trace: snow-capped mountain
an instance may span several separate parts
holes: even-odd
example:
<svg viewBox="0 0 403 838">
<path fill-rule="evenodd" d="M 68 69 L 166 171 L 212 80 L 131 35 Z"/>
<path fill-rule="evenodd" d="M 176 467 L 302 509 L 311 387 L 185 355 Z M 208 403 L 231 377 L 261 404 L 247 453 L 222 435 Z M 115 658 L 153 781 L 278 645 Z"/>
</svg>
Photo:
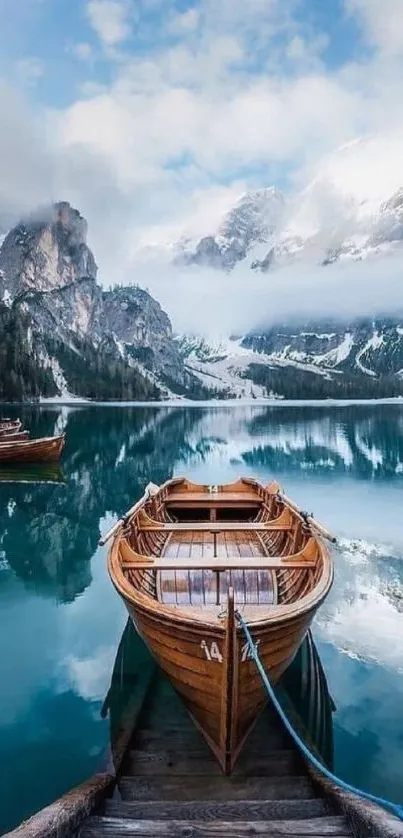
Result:
<svg viewBox="0 0 403 838">
<path fill-rule="evenodd" d="M 96 260 L 86 244 L 87 224 L 80 214 L 63 201 L 43 215 L 26 220 L 9 232 L 0 247 L 0 342 L 12 333 L 24 334 L 24 357 L 31 352 L 41 373 L 33 391 L 94 393 L 93 397 L 114 392 L 116 383 L 123 399 L 138 391 L 147 396 L 175 393 L 193 398 L 212 396 L 251 398 L 275 396 L 293 398 L 371 398 L 403 395 L 403 314 L 344 319 L 298 315 L 298 293 L 292 322 L 274 323 L 270 318 L 272 289 L 280 286 L 281 269 L 288 265 L 318 266 L 315 277 L 333 274 L 326 266 L 333 261 L 370 259 L 376 254 L 399 250 L 403 242 L 403 158 L 396 161 L 384 140 L 374 138 L 347 144 L 319 164 L 307 188 L 286 200 L 274 186 L 244 193 L 210 230 L 198 236 L 182 233 L 163 246 L 148 246 L 147 257 L 153 253 L 161 266 L 171 263 L 170 282 L 180 273 L 182 282 L 202 282 L 207 273 L 197 266 L 216 268 L 230 292 L 238 282 L 247 285 L 249 276 L 260 285 L 261 303 L 255 317 L 248 316 L 254 328 L 246 333 L 214 339 L 185 334 L 175 339 L 169 317 L 148 292 L 132 284 L 106 291 L 98 285 Z M 33 375 L 19 365 L 7 387 L 16 390 L 19 378 L 30 379 Z M 147 284 L 147 274 L 139 261 L 135 280 Z M 376 171 L 376 160 L 386 159 L 381 174 Z M 393 310 L 393 300 L 385 300 L 384 311 Z M 169 311 L 169 295 L 176 290 L 170 285 L 165 301 Z M 248 269 L 268 275 L 251 274 Z"/>
<path fill-rule="evenodd" d="M 248 257 L 251 251 L 264 253 L 281 223 L 285 208 L 285 198 L 274 186 L 244 193 L 229 212 L 225 214 L 217 230 L 210 235 L 204 236 L 198 241 L 185 235 L 177 244 L 175 258 L 178 263 L 204 265 L 228 271 L 234 267 L 236 263 Z"/>
<path fill-rule="evenodd" d="M 165 247 L 166 258 L 185 264 L 198 264 L 230 272 L 239 262 L 262 271 L 277 269 L 299 261 L 325 266 L 335 261 L 345 259 L 359 260 L 400 247 L 403 240 L 403 163 L 392 159 L 387 138 L 373 137 L 350 142 L 319 162 L 308 185 L 301 191 L 288 197 L 283 196 L 274 186 L 245 193 L 224 216 L 216 228 L 198 238 L 185 232 L 175 241 Z M 382 159 L 382 170 L 378 165 Z"/>
</svg>

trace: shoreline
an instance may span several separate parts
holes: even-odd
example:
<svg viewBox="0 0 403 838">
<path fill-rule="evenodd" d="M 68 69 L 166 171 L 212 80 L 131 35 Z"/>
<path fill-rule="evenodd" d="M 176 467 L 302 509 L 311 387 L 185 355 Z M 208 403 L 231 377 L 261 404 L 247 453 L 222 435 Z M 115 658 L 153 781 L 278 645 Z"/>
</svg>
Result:
<svg viewBox="0 0 403 838">
<path fill-rule="evenodd" d="M 198 408 L 207 407 L 211 408 L 248 407 L 293 407 L 304 406 L 327 407 L 343 407 L 355 405 L 359 406 L 374 405 L 403 405 L 403 396 L 379 399 L 300 399 L 296 400 L 259 398 L 253 399 L 230 399 L 204 400 L 176 399 L 145 401 L 92 401 L 84 399 L 42 399 L 37 402 L 2 402 L 2 405 L 32 407 L 68 407 L 72 408 L 97 407 L 121 407 Z"/>
</svg>

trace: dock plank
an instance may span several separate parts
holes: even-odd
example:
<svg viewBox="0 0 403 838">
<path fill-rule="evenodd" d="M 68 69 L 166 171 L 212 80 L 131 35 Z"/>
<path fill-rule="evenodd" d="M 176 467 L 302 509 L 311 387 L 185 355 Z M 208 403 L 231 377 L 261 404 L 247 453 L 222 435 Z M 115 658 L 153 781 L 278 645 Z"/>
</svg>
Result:
<svg viewBox="0 0 403 838">
<path fill-rule="evenodd" d="M 219 764 L 212 762 L 210 755 L 200 748 L 196 750 L 187 750 L 179 753 L 171 750 L 152 751 L 132 750 L 129 757 L 128 770 L 131 775 L 171 776 L 190 773 L 202 776 L 223 776 Z M 240 774 L 244 777 L 256 776 L 271 777 L 303 774 L 304 770 L 302 763 L 293 749 L 256 754 L 252 754 L 243 760 L 241 765 L 235 766 L 233 777 Z"/>
<path fill-rule="evenodd" d="M 297 820 L 289 820 L 270 821 L 269 828 L 265 821 L 216 821 L 150 820 L 131 821 L 124 818 L 94 817 L 89 820 L 82 834 L 86 838 L 94 838 L 101 833 L 109 836 L 132 835 L 138 838 L 176 838 L 229 838 L 251 838 L 255 836 L 310 836 L 342 836 L 349 835 L 349 829 L 344 816 L 330 816 L 321 818 Z"/>
<path fill-rule="evenodd" d="M 292 800 L 259 800 L 255 801 L 247 800 L 203 801 L 195 799 L 190 801 L 140 801 L 132 802 L 111 800 L 106 803 L 105 814 L 111 817 L 117 817 L 130 819 L 169 820 L 175 819 L 184 820 L 211 820 L 215 819 L 227 821 L 232 820 L 268 820 L 312 818 L 316 818 L 330 814 L 329 807 L 326 801 L 321 798 Z"/>
<path fill-rule="evenodd" d="M 186 775 L 166 776 L 157 778 L 125 775 L 119 780 L 119 787 L 123 800 L 191 800 L 195 798 L 202 800 L 248 799 L 252 800 L 261 799 L 307 799 L 316 795 L 311 782 L 307 777 L 294 776 L 268 778 L 264 777 L 222 776 Z"/>
</svg>

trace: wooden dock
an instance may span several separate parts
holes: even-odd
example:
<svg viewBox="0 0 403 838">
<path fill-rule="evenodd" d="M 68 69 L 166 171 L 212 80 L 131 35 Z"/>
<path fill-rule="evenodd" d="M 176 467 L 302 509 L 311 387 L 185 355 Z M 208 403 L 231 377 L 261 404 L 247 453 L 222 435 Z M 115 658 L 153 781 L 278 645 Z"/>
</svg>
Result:
<svg viewBox="0 0 403 838">
<path fill-rule="evenodd" d="M 82 827 L 79 838 L 131 836 L 138 838 L 156 838 L 168 836 L 186 838 L 213 838 L 269 835 L 274 836 L 344 836 L 353 834 L 346 817 L 333 808 L 308 774 L 305 766 L 272 712 L 266 711 L 256 725 L 231 777 L 225 777 L 202 737 L 189 718 L 187 712 L 169 684 L 163 678 L 156 678 L 145 699 L 115 791 L 111 799 L 102 803 Z"/>
<path fill-rule="evenodd" d="M 129 621 L 122 636 L 103 713 L 109 715 L 111 747 L 101 770 L 23 823 L 4 838 L 162 838 L 256 838 L 262 836 L 300 838 L 311 836 L 318 838 L 353 836 L 357 838 L 403 838 L 403 823 L 383 810 L 339 789 L 312 770 L 303 760 L 271 707 L 267 708 L 259 718 L 230 777 L 223 775 L 219 766 L 172 687 L 158 669 Z M 306 638 L 315 659 L 308 678 L 305 672 L 302 680 L 309 694 L 314 694 L 318 715 L 317 727 L 322 744 L 331 736 L 331 701 L 312 641 Z M 319 689 L 311 689 L 314 682 Z"/>
</svg>

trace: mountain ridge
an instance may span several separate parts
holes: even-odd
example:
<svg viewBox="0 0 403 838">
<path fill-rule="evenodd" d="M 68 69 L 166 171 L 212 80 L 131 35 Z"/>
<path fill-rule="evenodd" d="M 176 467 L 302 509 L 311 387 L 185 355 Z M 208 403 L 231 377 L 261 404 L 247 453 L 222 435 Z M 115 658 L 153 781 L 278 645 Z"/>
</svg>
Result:
<svg viewBox="0 0 403 838">
<path fill-rule="evenodd" d="M 47 380 L 45 392 L 33 390 L 24 379 L 25 362 L 21 362 L 16 348 L 14 363 L 17 384 L 11 388 L 11 395 L 23 397 L 25 387 L 30 397 L 78 395 L 87 398 L 165 398 L 171 396 L 173 387 L 180 391 L 193 388 L 196 397 L 206 393 L 186 370 L 173 338 L 171 322 L 159 304 L 147 292 L 135 285 L 125 288 L 116 286 L 108 291 L 98 286 L 96 261 L 87 244 L 87 221 L 66 202 L 59 202 L 42 214 L 38 213 L 15 226 L 5 237 L 0 250 L 0 298 L 3 308 L 3 321 L 11 309 L 21 333 L 21 355 L 31 354 L 37 367 L 42 371 L 38 378 Z"/>
</svg>

